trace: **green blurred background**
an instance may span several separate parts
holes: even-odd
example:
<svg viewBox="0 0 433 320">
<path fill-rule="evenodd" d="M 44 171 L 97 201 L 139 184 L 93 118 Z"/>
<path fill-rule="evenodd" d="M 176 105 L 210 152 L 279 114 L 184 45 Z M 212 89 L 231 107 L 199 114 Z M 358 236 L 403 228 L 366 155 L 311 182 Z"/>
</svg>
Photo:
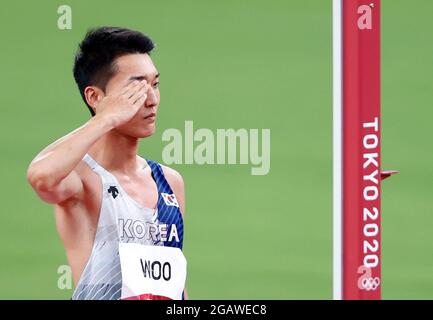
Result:
<svg viewBox="0 0 433 320">
<path fill-rule="evenodd" d="M 271 128 L 271 172 L 264 176 L 250 176 L 250 165 L 173 165 L 184 176 L 187 196 L 185 251 L 188 261 L 187 288 L 192 299 L 332 299 L 332 146 L 331 45 L 331 0 L 167 1 L 68 1 L 21 1 L 1 4 L 0 17 L 1 28 L 0 73 L 1 140 L 0 291 L 0 299 L 69 299 L 73 290 L 59 290 L 57 267 L 68 263 L 56 231 L 52 207 L 40 201 L 26 182 L 26 170 L 30 161 L 43 147 L 84 123 L 89 117 L 72 77 L 72 60 L 78 44 L 88 28 L 103 25 L 125 26 L 148 33 L 158 45 L 152 56 L 161 74 L 161 102 L 156 135 L 141 142 L 140 155 L 159 161 L 164 145 L 160 138 L 165 127 L 183 130 L 185 120 L 194 120 L 194 128 Z M 400 174 L 383 184 L 383 298 L 388 299 L 433 299 L 433 204 L 432 193 L 433 155 L 431 147 L 433 45 L 431 41 L 433 2 L 429 0 L 416 1 L 382 0 L 383 168 L 401 170 Z M 72 30 L 59 30 L 57 8 L 64 3 L 72 7 Z"/>
</svg>

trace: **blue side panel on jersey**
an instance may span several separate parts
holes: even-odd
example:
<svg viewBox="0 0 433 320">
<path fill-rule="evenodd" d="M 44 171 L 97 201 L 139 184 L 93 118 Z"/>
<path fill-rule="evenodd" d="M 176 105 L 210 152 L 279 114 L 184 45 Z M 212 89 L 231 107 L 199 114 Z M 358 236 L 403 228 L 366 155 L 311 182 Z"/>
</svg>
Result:
<svg viewBox="0 0 433 320">
<path fill-rule="evenodd" d="M 164 246 L 175 247 L 182 249 L 183 245 L 183 218 L 179 208 L 175 206 L 167 206 L 161 194 L 161 193 L 174 194 L 164 175 L 163 170 L 160 165 L 156 162 L 151 160 L 146 160 L 150 167 L 152 172 L 152 176 L 157 186 L 158 190 L 158 201 L 157 205 L 158 211 L 158 218 L 159 222 L 167 225 L 167 238 L 171 232 L 172 225 L 176 225 L 176 227 L 179 239 L 178 243 L 174 237 L 171 241 L 164 242 Z"/>
</svg>

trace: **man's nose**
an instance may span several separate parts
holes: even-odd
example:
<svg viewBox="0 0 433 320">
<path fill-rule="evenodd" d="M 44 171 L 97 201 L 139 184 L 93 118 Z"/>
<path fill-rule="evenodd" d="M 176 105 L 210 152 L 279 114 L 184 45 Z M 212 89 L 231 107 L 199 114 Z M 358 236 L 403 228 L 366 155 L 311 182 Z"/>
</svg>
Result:
<svg viewBox="0 0 433 320">
<path fill-rule="evenodd" d="M 157 96 L 153 87 L 150 87 L 147 93 L 147 97 L 145 102 L 145 106 L 148 107 L 153 107 L 157 105 L 158 101 L 158 100 Z"/>
</svg>

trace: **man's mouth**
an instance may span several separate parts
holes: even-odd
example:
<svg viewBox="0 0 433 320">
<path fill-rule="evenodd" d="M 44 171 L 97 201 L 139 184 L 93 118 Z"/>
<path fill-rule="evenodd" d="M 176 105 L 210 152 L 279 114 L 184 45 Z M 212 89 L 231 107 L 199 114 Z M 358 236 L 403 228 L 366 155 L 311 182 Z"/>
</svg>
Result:
<svg viewBox="0 0 433 320">
<path fill-rule="evenodd" d="M 156 114 L 156 113 L 153 112 L 148 115 L 144 117 L 144 119 L 155 118 Z"/>
</svg>

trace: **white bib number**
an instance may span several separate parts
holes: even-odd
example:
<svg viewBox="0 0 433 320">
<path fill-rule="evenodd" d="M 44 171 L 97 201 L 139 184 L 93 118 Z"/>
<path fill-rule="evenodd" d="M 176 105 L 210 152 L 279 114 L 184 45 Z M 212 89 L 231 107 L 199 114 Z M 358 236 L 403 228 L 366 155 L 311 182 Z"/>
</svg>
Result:
<svg viewBox="0 0 433 320">
<path fill-rule="evenodd" d="M 121 265 L 122 281 L 121 299 L 146 299 L 146 297 L 157 296 L 178 300 L 182 299 L 182 294 L 185 286 L 186 276 L 186 269 L 187 263 L 182 251 L 178 248 L 159 246 L 155 246 L 132 243 L 119 243 L 119 252 Z"/>
</svg>

